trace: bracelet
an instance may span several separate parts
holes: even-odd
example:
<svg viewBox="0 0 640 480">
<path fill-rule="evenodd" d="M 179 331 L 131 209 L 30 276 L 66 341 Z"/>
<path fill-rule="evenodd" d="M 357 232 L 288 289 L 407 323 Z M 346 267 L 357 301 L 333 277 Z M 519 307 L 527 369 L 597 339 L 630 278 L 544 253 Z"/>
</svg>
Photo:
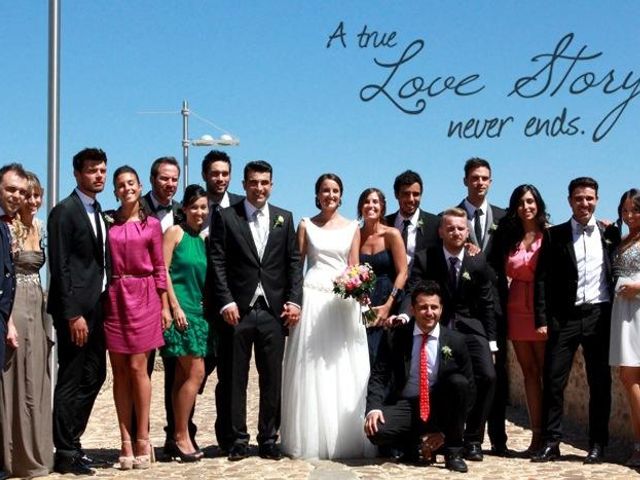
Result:
<svg viewBox="0 0 640 480">
<path fill-rule="evenodd" d="M 391 292 L 389 296 L 395 299 L 397 296 L 399 292 L 399 289 L 396 287 L 394 287 Z"/>
</svg>

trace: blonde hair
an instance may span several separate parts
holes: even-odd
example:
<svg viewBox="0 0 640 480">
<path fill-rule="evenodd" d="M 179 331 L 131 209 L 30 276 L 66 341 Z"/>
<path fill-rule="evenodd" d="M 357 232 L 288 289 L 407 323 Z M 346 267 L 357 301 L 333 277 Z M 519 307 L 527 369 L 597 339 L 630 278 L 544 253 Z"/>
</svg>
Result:
<svg viewBox="0 0 640 480">
<path fill-rule="evenodd" d="M 22 250 L 29 233 L 29 228 L 23 223 L 19 211 L 12 225 L 13 239 L 18 250 Z M 33 172 L 26 172 L 27 184 L 27 191 L 31 194 L 37 190 L 42 197 L 44 191 L 38 178 Z M 41 236 L 41 223 L 38 219 L 34 218 L 33 224 L 37 230 L 39 238 Z"/>
</svg>

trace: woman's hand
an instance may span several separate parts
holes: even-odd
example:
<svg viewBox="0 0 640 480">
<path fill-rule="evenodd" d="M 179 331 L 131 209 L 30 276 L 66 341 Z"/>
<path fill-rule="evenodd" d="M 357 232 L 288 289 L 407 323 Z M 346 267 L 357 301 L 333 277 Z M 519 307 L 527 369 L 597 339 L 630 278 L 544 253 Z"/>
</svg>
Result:
<svg viewBox="0 0 640 480">
<path fill-rule="evenodd" d="M 6 342 L 9 347 L 16 349 L 19 348 L 18 333 L 13 320 L 10 316 L 7 326 L 7 331 Z"/>
<path fill-rule="evenodd" d="M 373 326 L 384 326 L 388 317 L 390 312 L 391 306 L 387 304 L 376 306 L 371 309 L 377 314 L 377 318 Z"/>
<path fill-rule="evenodd" d="M 621 286 L 616 290 L 616 294 L 623 298 L 628 299 L 632 299 L 637 296 L 640 292 L 640 281 L 635 283 L 631 283 L 625 284 Z"/>
<path fill-rule="evenodd" d="M 173 321 L 173 320 L 170 308 L 167 307 L 162 309 L 162 322 L 163 332 L 169 329 Z"/>
<path fill-rule="evenodd" d="M 174 315 L 173 315 L 175 323 L 176 323 L 176 328 L 181 331 L 187 330 L 188 326 L 188 322 L 183 310 L 179 307 L 173 309 Z"/>
<path fill-rule="evenodd" d="M 536 327 L 536 332 L 545 336 L 547 336 L 548 335 L 547 326 L 542 326 L 537 328 Z"/>
</svg>

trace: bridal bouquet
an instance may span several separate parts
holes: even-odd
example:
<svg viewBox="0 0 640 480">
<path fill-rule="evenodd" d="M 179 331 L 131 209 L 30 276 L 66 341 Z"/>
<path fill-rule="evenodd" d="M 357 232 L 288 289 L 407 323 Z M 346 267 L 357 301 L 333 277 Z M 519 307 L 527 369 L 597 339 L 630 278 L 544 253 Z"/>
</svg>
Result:
<svg viewBox="0 0 640 480">
<path fill-rule="evenodd" d="M 365 326 L 369 326 L 373 325 L 378 316 L 370 307 L 371 302 L 369 297 L 374 288 L 376 281 L 376 276 L 373 270 L 369 264 L 365 263 L 347 267 L 333 282 L 334 285 L 333 292 L 343 298 L 352 298 L 358 301 L 361 306 L 362 321 Z"/>
</svg>

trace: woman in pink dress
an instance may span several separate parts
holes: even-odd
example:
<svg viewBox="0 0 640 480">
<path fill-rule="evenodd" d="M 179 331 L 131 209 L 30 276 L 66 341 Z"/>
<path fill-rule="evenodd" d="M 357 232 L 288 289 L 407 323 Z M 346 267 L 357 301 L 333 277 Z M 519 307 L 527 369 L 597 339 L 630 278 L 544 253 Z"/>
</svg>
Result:
<svg viewBox="0 0 640 480">
<path fill-rule="evenodd" d="M 149 468 L 151 448 L 149 441 L 149 415 L 151 396 L 151 385 L 147 369 L 147 360 L 150 351 L 164 344 L 162 332 L 162 296 L 166 294 L 166 273 L 162 250 L 162 230 L 158 220 L 144 214 L 139 201 L 142 188 L 137 174 L 133 168 L 124 166 L 117 169 L 114 174 L 115 194 L 121 205 L 112 218 L 106 215 L 106 220 L 110 227 L 108 233 L 108 246 L 111 256 L 111 277 L 105 309 L 104 325 L 106 342 L 114 377 L 113 391 L 122 443 L 119 461 L 121 469 Z M 131 426 L 132 410 L 135 410 L 137 421 L 137 438 L 134 446 L 131 441 Z"/>
<path fill-rule="evenodd" d="M 536 328 L 534 320 L 534 280 L 543 233 L 548 221 L 545 204 L 537 188 L 532 185 L 519 185 L 512 193 L 506 215 L 499 223 L 489 261 L 498 275 L 500 298 L 503 310 L 507 312 L 507 331 L 523 373 L 526 397 L 533 436 L 527 452 L 537 452 L 541 446 L 542 399 L 542 378 L 545 343 L 547 337 L 546 326 Z"/>
</svg>

